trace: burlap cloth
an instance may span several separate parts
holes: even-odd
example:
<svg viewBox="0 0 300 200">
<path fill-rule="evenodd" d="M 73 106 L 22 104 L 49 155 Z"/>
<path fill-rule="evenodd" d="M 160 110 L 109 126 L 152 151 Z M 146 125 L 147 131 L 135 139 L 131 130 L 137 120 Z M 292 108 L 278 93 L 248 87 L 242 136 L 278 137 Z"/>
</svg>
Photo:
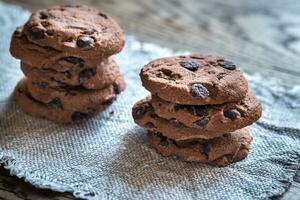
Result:
<svg viewBox="0 0 300 200">
<path fill-rule="evenodd" d="M 19 62 L 11 57 L 8 50 L 11 35 L 16 26 L 23 24 L 30 14 L 20 8 L 0 3 L 0 108 L 0 155 L 1 161 L 12 174 L 21 177 L 37 187 L 70 192 L 77 197 L 89 199 L 258 199 L 265 199 L 282 193 L 287 189 L 300 165 L 300 88 L 296 86 L 288 88 L 283 88 L 276 79 L 266 80 L 257 75 L 247 75 L 251 87 L 263 103 L 263 117 L 250 128 L 254 138 L 250 155 L 243 161 L 224 168 L 218 168 L 196 163 L 187 163 L 162 157 L 150 148 L 146 140 L 146 132 L 134 124 L 131 115 L 131 106 L 148 93 L 142 88 L 138 74 L 141 67 L 151 59 L 173 54 L 170 50 L 154 45 L 142 43 L 128 36 L 126 47 L 117 58 L 128 85 L 127 89 L 111 107 L 97 117 L 78 124 L 66 125 L 59 125 L 46 120 L 33 118 L 22 113 L 11 97 L 12 92 L 17 82 L 22 76 L 19 66 Z"/>
</svg>

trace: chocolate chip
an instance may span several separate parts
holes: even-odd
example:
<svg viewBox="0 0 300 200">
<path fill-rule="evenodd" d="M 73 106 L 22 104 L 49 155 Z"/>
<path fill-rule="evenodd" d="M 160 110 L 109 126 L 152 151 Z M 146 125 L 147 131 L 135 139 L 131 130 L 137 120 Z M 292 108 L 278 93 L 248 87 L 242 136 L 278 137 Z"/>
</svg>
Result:
<svg viewBox="0 0 300 200">
<path fill-rule="evenodd" d="M 194 106 L 195 110 L 195 114 L 198 116 L 202 117 L 203 116 L 208 116 L 209 113 L 208 110 L 207 106 Z"/>
<path fill-rule="evenodd" d="M 79 73 L 79 77 L 82 78 L 87 78 L 88 79 L 94 76 L 96 73 L 94 69 L 85 69 Z"/>
<path fill-rule="evenodd" d="M 84 67 L 85 61 L 82 59 L 77 57 L 71 56 L 67 57 L 62 58 L 64 59 L 64 60 L 73 64 L 75 64 L 79 67 L 81 68 Z"/>
<path fill-rule="evenodd" d="M 196 124 L 198 126 L 203 127 L 207 125 L 209 121 L 208 119 L 200 119 L 202 120 L 198 120 L 193 123 Z"/>
<path fill-rule="evenodd" d="M 108 19 L 108 16 L 106 14 L 99 12 L 98 15 L 106 19 Z"/>
<path fill-rule="evenodd" d="M 81 120 L 85 118 L 86 116 L 87 118 L 87 114 L 80 112 L 74 112 L 71 117 L 72 119 L 72 121 L 76 122 Z"/>
<path fill-rule="evenodd" d="M 203 144 L 202 146 L 201 153 L 202 153 L 207 157 L 205 158 L 209 159 L 209 155 L 210 149 L 208 144 Z"/>
<path fill-rule="evenodd" d="M 65 76 L 69 79 L 73 78 L 72 77 L 72 74 L 71 73 L 68 69 L 65 73 Z"/>
<path fill-rule="evenodd" d="M 234 120 L 238 117 L 241 116 L 240 112 L 238 110 L 234 109 L 229 109 L 225 111 L 224 112 L 224 116 L 232 120 Z"/>
<path fill-rule="evenodd" d="M 60 99 L 57 97 L 54 98 L 49 102 L 47 104 L 48 107 L 51 108 L 55 109 L 58 108 L 62 108 L 63 106 Z"/>
<path fill-rule="evenodd" d="M 39 40 L 44 38 L 45 37 L 45 33 L 43 31 L 37 30 L 30 30 L 32 29 L 28 30 L 30 39 L 35 40 Z"/>
<path fill-rule="evenodd" d="M 169 120 L 170 124 L 175 127 L 177 128 L 181 128 L 185 126 L 184 125 L 176 119 L 174 118 L 173 118 Z"/>
<path fill-rule="evenodd" d="M 199 64 L 196 62 L 191 60 L 189 61 L 185 61 L 179 62 L 180 65 L 185 68 L 191 71 L 195 71 L 199 68 Z"/>
<path fill-rule="evenodd" d="M 40 15 L 40 19 L 47 19 L 48 17 L 48 16 L 45 12 L 41 12 Z"/>
<path fill-rule="evenodd" d="M 148 122 L 144 124 L 144 127 L 147 128 L 156 128 L 156 127 L 152 122 Z"/>
<path fill-rule="evenodd" d="M 149 133 L 154 135 L 155 136 L 160 138 L 160 140 L 159 144 L 162 146 L 168 146 L 169 144 L 168 138 L 164 136 L 163 136 L 161 132 L 153 132 L 149 131 Z"/>
<path fill-rule="evenodd" d="M 158 137 L 162 138 L 166 136 L 163 136 L 161 132 L 155 132 L 149 131 L 150 133 L 157 137 Z"/>
<path fill-rule="evenodd" d="M 180 110 L 180 109 L 184 109 L 184 106 L 182 105 L 176 104 L 174 107 L 174 111 L 176 111 L 176 112 Z"/>
<path fill-rule="evenodd" d="M 87 36 L 79 36 L 81 37 L 77 38 L 77 42 L 76 43 L 78 47 L 83 48 L 94 45 L 95 43 L 94 39 Z"/>
<path fill-rule="evenodd" d="M 191 92 L 192 96 L 201 98 L 205 98 L 209 96 L 209 92 L 206 87 L 201 84 L 193 84 L 191 88 Z"/>
<path fill-rule="evenodd" d="M 133 111 L 133 118 L 136 120 L 142 119 L 143 117 L 149 110 L 151 108 L 149 104 L 146 104 L 134 110 Z"/>
<path fill-rule="evenodd" d="M 219 62 L 218 60 L 218 64 L 222 67 L 229 70 L 235 70 L 236 68 L 236 66 L 233 62 L 224 60 L 220 60 Z"/>
<path fill-rule="evenodd" d="M 119 85 L 116 83 L 114 84 L 113 85 L 115 95 L 116 94 L 120 94 L 121 93 L 121 89 Z"/>
<path fill-rule="evenodd" d="M 161 146 L 168 146 L 169 144 L 168 139 L 166 137 L 162 137 L 159 143 Z"/>
</svg>

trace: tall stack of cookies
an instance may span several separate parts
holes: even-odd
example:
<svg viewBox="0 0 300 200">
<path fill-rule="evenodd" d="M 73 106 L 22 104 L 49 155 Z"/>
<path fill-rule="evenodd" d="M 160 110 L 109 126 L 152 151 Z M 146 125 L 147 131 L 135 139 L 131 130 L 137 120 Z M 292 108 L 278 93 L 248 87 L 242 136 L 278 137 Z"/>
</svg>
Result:
<svg viewBox="0 0 300 200">
<path fill-rule="evenodd" d="M 151 146 L 164 156 L 174 156 L 186 161 L 192 161 L 213 164 L 211 165 L 224 166 L 242 160 L 248 155 L 250 144 L 252 139 L 246 127 L 258 120 L 261 116 L 262 108 L 260 103 L 252 92 L 248 90 L 247 80 L 233 62 L 228 61 L 221 57 L 198 55 L 194 55 L 171 57 L 154 60 L 142 68 L 140 75 L 144 87 L 153 94 L 145 98 L 135 104 L 132 111 L 133 117 L 136 123 L 148 130 L 148 139 Z"/>
<path fill-rule="evenodd" d="M 24 26 L 17 28 L 12 37 L 10 51 L 13 56 L 21 60 L 21 68 L 26 77 L 17 84 L 14 95 L 17 102 L 25 113 L 33 116 L 45 118 L 56 122 L 65 123 L 77 121 L 81 120 L 86 117 L 94 116 L 114 102 L 118 94 L 125 89 L 125 83 L 118 66 L 112 55 L 121 51 L 124 45 L 124 35 L 122 30 L 118 24 L 110 17 L 91 7 L 74 5 L 68 6 L 59 6 L 34 12 Z"/>
</svg>

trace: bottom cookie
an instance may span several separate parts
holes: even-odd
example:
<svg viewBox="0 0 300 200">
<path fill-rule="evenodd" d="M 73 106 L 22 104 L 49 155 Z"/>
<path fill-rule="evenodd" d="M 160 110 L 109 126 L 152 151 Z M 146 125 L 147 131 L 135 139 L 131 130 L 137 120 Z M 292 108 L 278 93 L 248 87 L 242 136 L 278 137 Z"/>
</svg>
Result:
<svg viewBox="0 0 300 200">
<path fill-rule="evenodd" d="M 226 166 L 232 163 L 237 162 L 246 158 L 249 152 L 250 145 L 252 138 L 248 131 L 244 128 L 224 135 L 220 137 L 209 140 L 196 141 L 183 143 L 176 143 L 173 139 L 169 139 L 158 132 L 148 132 L 148 140 L 150 144 L 156 151 L 164 156 L 178 157 L 180 159 L 185 161 L 205 163 L 218 166 Z"/>
<path fill-rule="evenodd" d="M 105 109 L 112 103 L 99 106 L 96 109 L 91 107 L 87 111 L 81 112 L 83 111 L 76 111 L 66 110 L 59 107 L 54 107 L 50 105 L 45 104 L 34 99 L 31 95 L 28 90 L 26 79 L 22 79 L 18 84 L 15 89 L 14 94 L 14 98 L 19 106 L 26 114 L 36 117 L 45 118 L 55 122 L 61 123 L 65 123 L 76 122 L 84 119 L 85 118 L 91 117 L 96 115 L 100 112 Z"/>
</svg>

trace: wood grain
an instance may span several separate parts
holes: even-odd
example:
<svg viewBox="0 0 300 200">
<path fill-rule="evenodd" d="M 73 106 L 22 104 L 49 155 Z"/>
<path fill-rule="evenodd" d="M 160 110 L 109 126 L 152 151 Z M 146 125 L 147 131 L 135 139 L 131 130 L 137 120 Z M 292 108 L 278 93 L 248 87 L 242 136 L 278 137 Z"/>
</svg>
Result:
<svg viewBox="0 0 300 200">
<path fill-rule="evenodd" d="M 132 0 L 104 0 L 100 1 L 94 0 L 59 1 L 55 0 L 15 0 L 5 1 L 12 3 L 19 4 L 32 11 L 49 6 L 59 4 L 72 4 L 76 3 L 92 5 L 107 13 L 116 19 L 126 31 L 127 34 L 133 34 L 140 40 L 155 43 L 181 51 L 185 50 L 202 53 L 223 55 L 238 63 L 246 73 L 259 73 L 269 78 L 276 77 L 282 79 L 282 84 L 289 85 L 300 85 L 300 5 L 299 0 L 276 0 L 264 1 L 242 0 L 187 0 L 183 1 L 177 0 L 150 0 L 146 1 Z M 39 190 L 35 190 L 15 178 L 10 177 L 1 172 L 0 179 L 13 183 L 17 190 L 13 190 L 9 187 L 0 184 L 0 195 L 0 199 L 26 199 L 19 193 L 31 193 L 38 196 Z M 283 197 L 274 197 L 274 199 L 296 200 L 300 199 L 300 173 L 298 173 L 292 185 Z M 72 197 L 59 195 L 48 199 L 63 199 Z M 36 196 L 31 199 L 44 199 Z M 1 196 L 6 193 L 12 196 Z"/>
</svg>

